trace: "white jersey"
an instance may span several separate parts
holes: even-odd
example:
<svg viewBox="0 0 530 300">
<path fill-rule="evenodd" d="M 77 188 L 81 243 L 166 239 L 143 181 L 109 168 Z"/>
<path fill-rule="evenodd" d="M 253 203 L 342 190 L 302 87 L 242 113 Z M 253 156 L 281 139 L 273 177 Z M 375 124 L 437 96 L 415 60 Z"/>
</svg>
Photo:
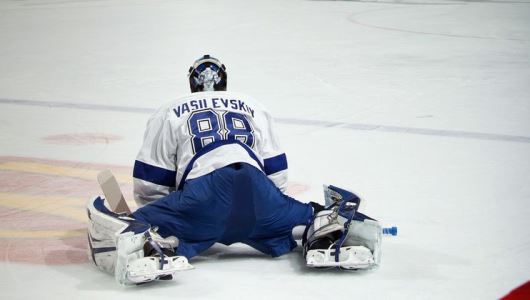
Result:
<svg viewBox="0 0 530 300">
<path fill-rule="evenodd" d="M 182 97 L 162 107 L 149 119 L 144 137 L 144 142 L 135 162 L 133 175 L 134 179 L 134 196 L 138 205 L 143 205 L 182 188 L 186 180 L 205 175 L 215 170 L 234 163 L 248 163 L 261 170 L 284 192 L 287 184 L 287 165 L 286 156 L 281 150 L 273 128 L 273 121 L 270 115 L 260 103 L 247 95 L 229 92 L 214 91 L 193 93 Z"/>
</svg>

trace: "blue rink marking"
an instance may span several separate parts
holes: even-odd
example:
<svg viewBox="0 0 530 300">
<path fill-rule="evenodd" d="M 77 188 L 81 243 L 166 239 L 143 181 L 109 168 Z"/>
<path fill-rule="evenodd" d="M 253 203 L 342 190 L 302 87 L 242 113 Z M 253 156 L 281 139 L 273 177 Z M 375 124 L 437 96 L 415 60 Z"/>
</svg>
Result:
<svg viewBox="0 0 530 300">
<path fill-rule="evenodd" d="M 423 135 L 448 137 L 500 141 L 530 143 L 530 137 L 524 136 L 506 135 L 486 133 L 451 130 L 445 130 L 421 128 L 392 126 L 369 124 L 325 121 L 282 118 L 275 119 L 280 123 L 325 127 L 337 127 L 355 130 L 387 132 Z"/>
<path fill-rule="evenodd" d="M 336 127 L 357 130 L 397 133 L 460 138 L 509 142 L 530 143 L 530 137 L 524 136 L 507 135 L 486 133 L 451 130 L 445 130 L 421 128 L 380 125 L 356 123 L 325 121 L 303 119 L 285 118 L 274 118 L 278 123 L 307 126 L 326 127 Z M 112 111 L 150 114 L 156 111 L 154 108 L 130 107 L 108 105 L 81 103 L 73 103 L 49 101 L 22 100 L 16 99 L 4 99 L 0 98 L 0 104 L 9 104 L 20 105 L 37 106 L 53 108 L 66 108 L 99 111 Z"/>
</svg>

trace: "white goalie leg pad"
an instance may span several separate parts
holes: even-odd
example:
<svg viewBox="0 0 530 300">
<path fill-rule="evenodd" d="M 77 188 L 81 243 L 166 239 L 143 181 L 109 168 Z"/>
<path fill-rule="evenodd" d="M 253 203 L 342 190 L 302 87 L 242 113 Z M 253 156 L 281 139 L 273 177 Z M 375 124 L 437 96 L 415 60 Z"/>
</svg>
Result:
<svg viewBox="0 0 530 300">
<path fill-rule="evenodd" d="M 381 261 L 381 252 L 382 232 L 382 228 L 380 224 L 375 220 L 367 219 L 361 220 L 352 220 L 349 227 L 349 231 L 345 241 L 345 245 L 358 245 L 366 248 L 370 250 L 372 254 L 373 258 L 373 262 L 369 263 L 368 267 L 378 266 Z"/>
<path fill-rule="evenodd" d="M 372 268 L 380 264 L 381 250 L 381 241 L 382 231 L 381 227 L 377 221 L 369 219 L 351 221 L 346 235 L 337 255 L 337 244 L 340 243 L 345 231 L 344 225 L 347 221 L 347 219 L 339 215 L 336 210 L 321 211 L 317 214 L 313 223 L 308 230 L 306 245 L 304 247 L 306 259 L 306 264 L 311 267 L 339 267 L 347 269 L 365 269 Z"/>
<path fill-rule="evenodd" d="M 178 241 L 175 237 L 162 238 L 151 229 L 149 225 L 130 218 L 113 213 L 104 206 L 104 201 L 100 196 L 88 202 L 87 207 L 89 222 L 88 230 L 89 248 L 89 258 L 103 271 L 113 274 L 118 283 L 124 285 L 130 285 L 152 281 L 164 277 L 173 276 L 175 272 L 193 268 L 185 257 L 177 256 L 169 257 L 163 254 L 161 248 L 173 249 L 178 245 Z M 158 255 L 145 257 L 144 247 L 147 242 L 158 251 Z"/>
<path fill-rule="evenodd" d="M 87 202 L 87 210 L 89 222 L 88 225 L 88 254 L 89 258 L 98 268 L 107 273 L 114 274 L 116 259 L 116 245 L 115 236 L 117 232 L 121 232 L 128 227 L 128 223 L 125 221 L 108 214 L 106 214 L 97 209 L 96 207 L 103 203 L 103 198 L 97 197 Z"/>
</svg>

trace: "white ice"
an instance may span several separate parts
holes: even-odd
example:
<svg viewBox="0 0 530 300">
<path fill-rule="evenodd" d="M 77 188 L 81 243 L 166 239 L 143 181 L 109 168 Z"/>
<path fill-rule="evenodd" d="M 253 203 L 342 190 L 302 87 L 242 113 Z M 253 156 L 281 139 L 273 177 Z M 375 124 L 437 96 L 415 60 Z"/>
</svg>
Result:
<svg viewBox="0 0 530 300">
<path fill-rule="evenodd" d="M 432 0 L 328 1 L 274 0 L 269 1 L 71 0 L 13 1 L 0 1 L 0 155 L 27 157 L 132 166 L 141 141 L 149 111 L 187 91 L 187 69 L 198 56 L 208 53 L 220 58 L 228 67 L 229 89 L 245 92 L 261 100 L 278 119 L 277 129 L 289 159 L 290 181 L 308 185 L 308 190 L 296 196 L 304 201 L 322 201 L 321 184 L 326 183 L 348 188 L 360 194 L 367 203 L 365 212 L 388 226 L 399 226 L 399 235 L 383 240 L 383 260 L 380 269 L 368 272 L 314 271 L 305 267 L 299 250 L 274 260 L 242 245 L 216 246 L 192 262 L 197 269 L 180 274 L 174 281 L 124 289 L 88 263 L 65 265 L 37 265 L 14 262 L 5 257 L 0 260 L 0 298 L 5 299 L 331 299 L 496 299 L 530 279 L 530 89 L 530 1 L 456 1 Z M 41 143 L 44 135 L 97 132 L 125 137 L 116 143 L 88 145 L 58 145 Z M 145 112 L 107 110 L 103 107 L 144 108 Z M 102 105 L 102 111 L 90 105 Z M 0 226 L 10 227 L 0 219 Z"/>
</svg>

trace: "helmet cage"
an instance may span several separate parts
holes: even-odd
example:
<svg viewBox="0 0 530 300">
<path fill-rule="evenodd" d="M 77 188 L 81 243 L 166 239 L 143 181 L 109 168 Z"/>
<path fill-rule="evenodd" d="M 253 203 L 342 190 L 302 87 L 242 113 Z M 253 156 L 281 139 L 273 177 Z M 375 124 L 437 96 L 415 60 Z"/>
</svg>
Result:
<svg viewBox="0 0 530 300">
<path fill-rule="evenodd" d="M 227 79 L 226 68 L 220 61 L 215 58 L 206 55 L 194 62 L 194 65 L 190 67 L 188 76 L 190 85 L 191 92 L 198 92 L 207 90 L 224 91 L 226 90 Z"/>
</svg>

